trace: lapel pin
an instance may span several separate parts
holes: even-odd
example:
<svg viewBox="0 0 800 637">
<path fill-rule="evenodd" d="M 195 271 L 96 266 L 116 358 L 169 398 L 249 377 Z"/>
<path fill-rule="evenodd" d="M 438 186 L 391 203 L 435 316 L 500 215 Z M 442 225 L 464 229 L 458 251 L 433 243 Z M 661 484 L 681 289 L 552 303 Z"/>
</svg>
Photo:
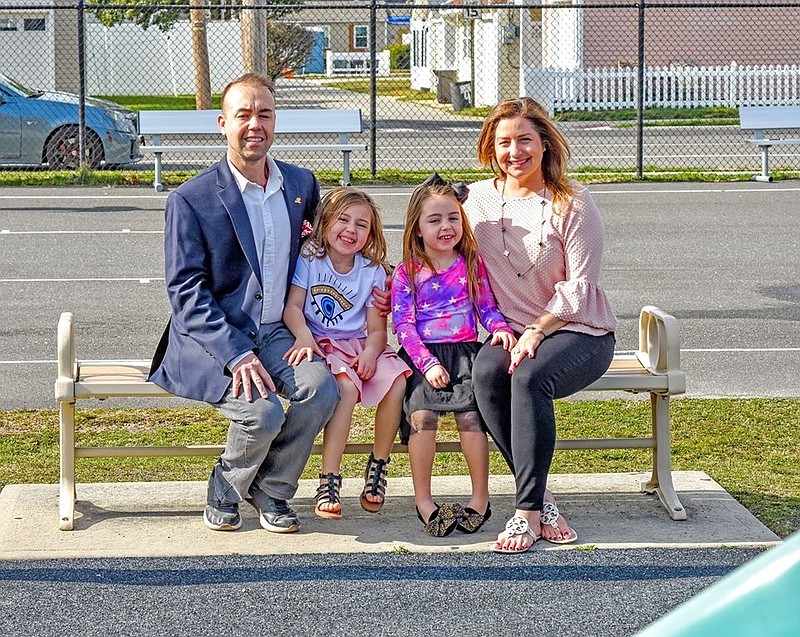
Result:
<svg viewBox="0 0 800 637">
<path fill-rule="evenodd" d="M 303 203 L 301 197 L 297 196 L 294 203 L 299 204 Z"/>
</svg>

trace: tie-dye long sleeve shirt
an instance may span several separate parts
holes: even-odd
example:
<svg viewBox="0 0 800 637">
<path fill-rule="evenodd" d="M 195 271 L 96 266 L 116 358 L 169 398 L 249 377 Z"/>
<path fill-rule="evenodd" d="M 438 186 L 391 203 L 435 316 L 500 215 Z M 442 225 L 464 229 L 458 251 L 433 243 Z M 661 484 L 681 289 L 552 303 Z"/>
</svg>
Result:
<svg viewBox="0 0 800 637">
<path fill-rule="evenodd" d="M 475 341 L 478 337 L 477 320 L 490 333 L 497 331 L 513 332 L 497 308 L 483 261 L 479 258 L 477 277 L 479 284 L 479 294 L 474 303 L 469 298 L 466 265 L 464 257 L 460 255 L 448 269 L 436 272 L 418 263 L 414 278 L 416 292 L 413 296 L 405 262 L 398 265 L 393 275 L 392 292 L 392 318 L 399 342 L 408 354 L 417 368 L 424 373 L 440 361 L 426 348 L 425 343 L 441 343 Z"/>
</svg>

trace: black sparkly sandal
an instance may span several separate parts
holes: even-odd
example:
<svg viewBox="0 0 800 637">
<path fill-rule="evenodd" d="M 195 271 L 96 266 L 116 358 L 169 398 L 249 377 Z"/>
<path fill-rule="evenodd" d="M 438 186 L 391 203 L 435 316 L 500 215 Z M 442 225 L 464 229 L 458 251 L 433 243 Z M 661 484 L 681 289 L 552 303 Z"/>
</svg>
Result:
<svg viewBox="0 0 800 637">
<path fill-rule="evenodd" d="M 314 514 L 322 518 L 333 519 L 342 519 L 340 492 L 342 481 L 341 475 L 330 473 L 324 474 L 320 473 L 319 478 L 326 481 L 318 485 L 316 492 Z M 339 510 L 320 509 L 320 505 L 325 504 L 339 504 Z"/>
<path fill-rule="evenodd" d="M 432 512 L 427 522 L 422 516 L 418 508 L 416 510 L 418 517 L 423 524 L 426 532 L 435 537 L 445 537 L 451 534 L 455 529 L 464 511 L 460 504 L 453 504 L 445 503 L 441 505 L 436 505 L 437 508 Z"/>
<path fill-rule="evenodd" d="M 387 466 L 391 460 L 376 459 L 371 452 L 364 475 L 365 485 L 360 497 L 360 503 L 363 509 L 369 512 L 374 513 L 380 511 L 384 504 L 387 484 Z M 376 496 L 381 498 L 381 502 L 374 502 L 367 499 L 366 495 Z"/>
<path fill-rule="evenodd" d="M 458 530 L 464 533 L 471 534 L 476 533 L 491 517 L 492 513 L 490 503 L 487 503 L 485 513 L 481 514 L 470 507 L 464 507 L 462 516 L 458 521 L 457 526 Z"/>
</svg>

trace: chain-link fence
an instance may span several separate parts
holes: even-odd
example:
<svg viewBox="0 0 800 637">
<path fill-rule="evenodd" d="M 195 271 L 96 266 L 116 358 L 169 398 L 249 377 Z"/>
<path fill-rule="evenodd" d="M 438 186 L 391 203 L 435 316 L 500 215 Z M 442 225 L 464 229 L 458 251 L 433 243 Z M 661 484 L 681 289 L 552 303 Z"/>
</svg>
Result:
<svg viewBox="0 0 800 637">
<path fill-rule="evenodd" d="M 572 147 L 572 170 L 645 174 L 656 172 L 757 172 L 760 154 L 737 124 L 739 105 L 800 105 L 800 2 L 589 2 L 570 0 L 504 5 L 450 1 L 416 5 L 397 1 L 244 3 L 240 0 L 194 0 L 147 5 L 138 0 L 98 3 L 13 1 L 0 7 L 0 155 L 0 165 L 72 169 L 83 159 L 88 166 L 153 171 L 153 155 L 141 150 L 153 142 L 136 129 L 137 111 L 219 107 L 218 94 L 226 83 L 246 70 L 260 70 L 276 78 L 279 109 L 356 108 L 361 110 L 365 129 L 348 141 L 364 143 L 367 151 L 352 153 L 355 178 L 410 171 L 466 172 L 476 168 L 475 147 L 483 116 L 497 101 L 522 94 L 536 98 L 555 114 Z M 294 150 L 275 154 L 323 173 L 341 174 L 342 157 L 338 153 Z M 219 152 L 164 155 L 164 169 L 195 169 L 213 162 Z M 777 145 L 772 152 L 772 170 L 800 169 L 800 148 Z M 195 145 L 220 143 L 218 134 L 163 136 L 162 143 Z M 279 135 L 279 144 L 334 142 L 315 136 Z M 774 131 L 775 136 L 797 136 L 796 131 Z M 98 101 L 87 96 L 103 96 L 115 104 Z"/>
</svg>

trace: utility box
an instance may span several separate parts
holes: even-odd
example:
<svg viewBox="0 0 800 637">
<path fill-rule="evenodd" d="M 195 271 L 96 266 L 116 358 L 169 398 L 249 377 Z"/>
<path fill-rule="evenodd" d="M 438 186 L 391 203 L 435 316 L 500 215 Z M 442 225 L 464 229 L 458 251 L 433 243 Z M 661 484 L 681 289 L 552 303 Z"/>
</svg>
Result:
<svg viewBox="0 0 800 637">
<path fill-rule="evenodd" d="M 464 82 L 454 82 L 452 87 L 451 96 L 451 100 L 454 111 L 460 111 L 473 105 L 472 90 L 472 81 L 466 81 Z"/>
</svg>

